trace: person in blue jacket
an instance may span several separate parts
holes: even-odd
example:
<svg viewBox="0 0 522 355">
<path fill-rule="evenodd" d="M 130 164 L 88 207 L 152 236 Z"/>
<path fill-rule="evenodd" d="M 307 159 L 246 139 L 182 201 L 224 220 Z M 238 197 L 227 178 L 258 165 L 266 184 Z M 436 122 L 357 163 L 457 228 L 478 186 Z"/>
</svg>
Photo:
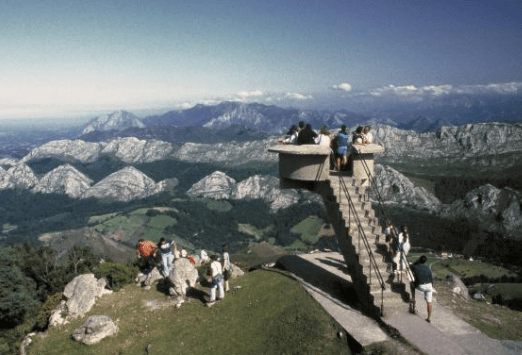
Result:
<svg viewBox="0 0 522 355">
<path fill-rule="evenodd" d="M 341 170 L 341 158 L 343 162 L 342 165 L 346 165 L 348 161 L 349 151 L 349 135 L 346 130 L 347 129 L 346 125 L 342 125 L 341 130 L 336 136 L 335 140 L 336 146 L 336 153 L 337 157 L 336 162 L 336 168 L 339 172 Z"/>
</svg>

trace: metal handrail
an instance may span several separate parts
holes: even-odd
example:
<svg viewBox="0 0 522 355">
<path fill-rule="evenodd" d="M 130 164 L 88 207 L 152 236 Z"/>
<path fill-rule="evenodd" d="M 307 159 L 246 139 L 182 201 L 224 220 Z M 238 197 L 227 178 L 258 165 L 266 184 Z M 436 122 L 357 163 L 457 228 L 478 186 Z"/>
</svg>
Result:
<svg viewBox="0 0 522 355">
<path fill-rule="evenodd" d="M 382 212 L 386 221 L 388 217 L 384 208 L 384 205 L 381 193 L 374 184 L 374 179 L 366 161 L 361 154 L 361 160 L 363 164 L 364 169 L 371 183 L 370 185 L 374 190 L 377 196 L 378 203 L 379 207 Z M 413 280 L 413 274 L 406 259 L 404 253 L 400 252 L 401 256 L 399 260 L 399 265 L 403 266 L 402 265 L 403 258 L 406 266 L 406 271 L 411 280 Z M 402 276 L 400 276 L 400 282 L 402 282 Z M 414 297 L 414 294 L 411 296 Z"/>
<path fill-rule="evenodd" d="M 369 279 L 370 285 L 372 282 L 372 269 L 374 270 L 376 277 L 381 289 L 381 315 L 383 314 L 384 302 L 384 291 L 386 287 L 385 281 L 381 274 L 379 269 L 374 255 L 367 237 L 363 228 L 352 199 L 349 192 L 344 180 L 343 181 L 341 172 L 339 172 L 339 187 L 342 193 L 343 192 L 345 196 L 349 206 L 348 223 L 350 224 L 351 219 L 353 213 L 358 230 L 358 253 L 361 249 L 361 240 L 363 244 L 369 257 L 370 266 L 369 267 Z M 334 162 L 333 162 L 335 167 L 335 160 Z"/>
</svg>

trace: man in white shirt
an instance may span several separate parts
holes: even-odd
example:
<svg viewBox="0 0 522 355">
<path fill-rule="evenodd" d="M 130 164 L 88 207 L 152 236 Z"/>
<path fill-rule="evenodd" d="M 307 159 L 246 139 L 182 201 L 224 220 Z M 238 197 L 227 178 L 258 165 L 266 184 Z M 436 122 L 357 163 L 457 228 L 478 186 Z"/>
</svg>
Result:
<svg viewBox="0 0 522 355">
<path fill-rule="evenodd" d="M 209 306 L 214 305 L 216 298 L 216 288 L 220 289 L 219 290 L 219 299 L 223 299 L 225 295 L 223 285 L 223 281 L 224 281 L 222 265 L 219 261 L 219 255 L 211 255 L 212 262 L 210 266 L 211 274 L 212 279 L 210 289 L 210 301 L 206 304 Z"/>
</svg>

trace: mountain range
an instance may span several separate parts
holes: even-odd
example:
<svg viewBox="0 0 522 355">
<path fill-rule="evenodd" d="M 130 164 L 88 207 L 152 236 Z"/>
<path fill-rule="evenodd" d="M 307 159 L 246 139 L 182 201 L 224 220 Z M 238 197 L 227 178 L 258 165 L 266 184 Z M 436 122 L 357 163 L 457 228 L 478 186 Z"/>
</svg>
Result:
<svg viewBox="0 0 522 355">
<path fill-rule="evenodd" d="M 417 102 L 405 102 L 388 105 L 381 110 L 374 108 L 355 112 L 343 109 L 334 111 L 288 108 L 256 103 L 224 102 L 214 105 L 204 105 L 200 104 L 188 109 L 170 111 L 161 115 L 149 116 L 140 119 L 125 111 L 118 111 L 94 119 L 86 125 L 80 138 L 89 141 L 101 141 L 116 137 L 133 136 L 144 138 L 157 138 L 173 143 L 186 142 L 187 134 L 193 142 L 213 142 L 221 137 L 222 141 L 262 138 L 262 134 L 284 134 L 292 125 L 302 121 L 311 124 L 313 128 L 318 129 L 324 125 L 332 129 L 338 129 L 343 123 L 349 127 L 380 123 L 418 132 L 435 132 L 444 126 L 483 122 L 506 122 L 513 123 L 522 121 L 522 100 L 520 95 L 500 96 L 458 95 Z"/>
</svg>

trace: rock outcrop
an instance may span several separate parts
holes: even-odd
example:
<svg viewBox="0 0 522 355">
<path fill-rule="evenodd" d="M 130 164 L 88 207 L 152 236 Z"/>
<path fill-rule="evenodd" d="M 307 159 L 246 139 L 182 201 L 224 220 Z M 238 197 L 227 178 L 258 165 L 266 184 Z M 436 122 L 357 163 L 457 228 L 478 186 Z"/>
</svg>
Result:
<svg viewBox="0 0 522 355">
<path fill-rule="evenodd" d="M 484 230 L 502 233 L 507 236 L 522 240 L 522 196 L 519 192 L 509 188 L 500 189 L 488 184 L 471 191 L 467 194 L 463 200 L 458 200 L 449 205 L 444 205 L 440 211 L 440 216 L 450 219 L 458 219 L 463 218 L 467 220 L 472 224 Z"/>
<path fill-rule="evenodd" d="M 140 272 L 137 276 L 135 280 L 136 281 L 138 286 L 144 286 L 146 290 L 150 289 L 153 284 L 158 281 L 162 279 L 163 279 L 163 277 L 160 272 L 155 266 L 150 272 L 146 273 L 142 273 Z"/>
<path fill-rule="evenodd" d="M 217 199 L 225 199 L 229 198 L 233 187 L 237 183 L 234 179 L 224 173 L 220 171 L 215 171 L 194 184 L 186 193 L 188 196 L 195 197 L 203 197 Z"/>
<path fill-rule="evenodd" d="M 28 165 L 21 163 L 10 167 L 7 171 L 0 166 L 0 190 L 11 189 L 30 190 L 35 193 L 50 193 L 65 194 L 73 198 L 94 198 L 113 201 L 127 201 L 143 198 L 165 192 L 172 192 L 179 182 L 176 178 L 165 179 L 157 183 L 143 173 L 131 166 L 122 169 L 114 173 L 92 186 L 93 181 L 88 177 L 69 164 L 59 166 L 46 174 L 39 180 Z"/>
<path fill-rule="evenodd" d="M 384 203 L 392 203 L 404 205 L 435 212 L 440 208 L 441 204 L 439 200 L 432 194 L 426 191 L 424 188 L 415 186 L 411 180 L 391 167 L 375 164 L 375 185 Z M 368 193 L 373 200 L 377 200 L 378 196 L 373 189 L 368 189 Z"/>
<path fill-rule="evenodd" d="M 179 258 L 174 260 L 172 268 L 168 278 L 172 286 L 169 290 L 170 295 L 178 298 L 179 299 L 185 299 L 188 288 L 195 287 L 199 275 L 195 265 L 191 263 L 188 258 Z"/>
<path fill-rule="evenodd" d="M 299 201 L 299 194 L 296 189 L 286 190 L 281 190 L 279 187 L 279 179 L 272 176 L 265 176 L 255 175 L 247 179 L 236 184 L 232 190 L 230 198 L 233 199 L 262 199 L 270 203 L 272 209 L 276 210 L 280 208 L 285 208 L 291 206 Z"/>
<path fill-rule="evenodd" d="M 69 164 L 65 164 L 54 169 L 42 177 L 38 183 L 33 189 L 32 192 L 65 194 L 73 198 L 81 198 L 86 191 L 90 188 L 93 181 Z"/>
<path fill-rule="evenodd" d="M 407 156 L 423 159 L 442 157 L 455 158 L 460 159 L 478 155 L 495 155 L 501 153 L 518 152 L 522 151 L 522 124 L 488 123 L 477 123 L 458 126 L 443 126 L 435 133 L 419 133 L 412 131 L 408 131 L 385 125 L 375 125 L 372 130 L 374 135 L 375 142 L 385 147 L 384 156 L 402 157 Z"/>
<path fill-rule="evenodd" d="M 32 170 L 25 164 L 18 164 L 11 167 L 7 170 L 8 179 L 9 181 L 8 185 L 18 189 L 29 189 L 34 187 L 38 183 L 38 179 Z"/>
<path fill-rule="evenodd" d="M 268 148 L 276 143 L 276 138 L 262 140 L 245 142 L 232 142 L 212 144 L 186 143 L 180 148 L 171 154 L 172 158 L 183 161 L 198 163 L 215 163 L 217 162 L 232 166 L 240 165 L 250 161 L 271 162 L 277 162 L 277 155 L 268 152 Z"/>
<path fill-rule="evenodd" d="M 75 340 L 87 345 L 91 345 L 95 344 L 99 342 L 106 337 L 115 335 L 118 331 L 118 327 L 112 320 L 110 316 L 104 315 L 94 315 L 87 318 L 85 322 L 78 328 L 72 332 L 72 336 Z"/>
<path fill-rule="evenodd" d="M 83 316 L 92 308 L 95 303 L 96 299 L 107 293 L 113 292 L 109 290 L 105 290 L 106 282 L 104 278 L 97 280 L 94 274 L 84 274 L 76 277 L 70 282 L 66 286 L 64 290 L 64 295 L 67 300 L 62 302 L 53 313 L 50 318 L 50 325 L 53 326 L 67 323 L 68 319 L 72 319 Z"/>
<path fill-rule="evenodd" d="M 265 176 L 255 175 L 238 183 L 233 179 L 222 172 L 217 171 L 205 177 L 192 186 L 187 192 L 187 195 L 194 197 L 202 197 L 218 199 L 262 199 L 269 203 L 272 209 L 286 208 L 298 202 L 300 198 L 299 192 L 295 189 L 287 190 L 281 190 L 279 187 L 279 179 L 272 176 Z"/>
<path fill-rule="evenodd" d="M 93 186 L 84 193 L 84 198 L 91 198 L 104 199 L 114 201 L 129 201 L 144 198 L 161 192 L 161 187 L 173 186 L 174 180 L 170 180 L 170 183 L 164 183 L 158 186 L 153 180 L 132 166 L 128 166 L 108 176 Z"/>
<path fill-rule="evenodd" d="M 29 154 L 22 158 L 20 162 L 24 163 L 45 158 L 54 158 L 66 161 L 79 161 L 83 163 L 88 163 L 96 161 L 99 157 L 100 152 L 102 147 L 100 143 L 91 143 L 80 140 L 59 140 L 55 141 L 52 141 L 32 150 Z"/>
<path fill-rule="evenodd" d="M 148 140 L 143 140 L 133 137 L 128 137 L 109 141 L 108 143 L 103 143 L 103 149 L 101 150 L 101 154 L 114 157 L 126 163 L 132 164 L 139 163 L 146 163 L 166 159 L 173 149 L 171 144 L 156 139 Z"/>
</svg>

